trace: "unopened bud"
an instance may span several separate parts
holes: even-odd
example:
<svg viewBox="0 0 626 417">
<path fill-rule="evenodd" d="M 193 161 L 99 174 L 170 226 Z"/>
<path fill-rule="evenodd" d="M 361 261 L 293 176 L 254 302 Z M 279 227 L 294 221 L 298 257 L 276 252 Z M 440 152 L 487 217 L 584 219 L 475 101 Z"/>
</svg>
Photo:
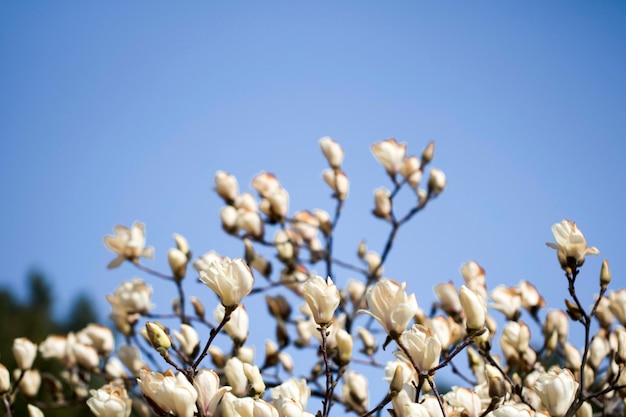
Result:
<svg viewBox="0 0 626 417">
<path fill-rule="evenodd" d="M 281 364 L 287 373 L 292 373 L 294 365 L 294 363 L 292 357 L 287 353 L 283 351 L 279 353 L 278 352 L 278 357 Z"/>
<path fill-rule="evenodd" d="M 398 365 L 395 369 L 390 385 L 389 392 L 392 397 L 395 397 L 402 389 L 404 381 L 402 366 Z"/>
<path fill-rule="evenodd" d="M 367 246 L 365 241 L 360 241 L 357 251 L 357 255 L 359 259 L 364 259 L 364 257 L 367 252 Z"/>
<path fill-rule="evenodd" d="M 257 366 L 247 363 L 243 363 L 243 370 L 245 375 L 249 382 L 250 394 L 254 397 L 261 397 L 264 392 L 266 387 L 261 374 L 260 370 Z"/>
<path fill-rule="evenodd" d="M 317 209 L 315 208 L 313 212 L 319 223 L 319 228 L 325 236 L 329 236 L 332 231 L 332 225 L 329 214 L 325 210 Z"/>
<path fill-rule="evenodd" d="M 345 200 L 348 194 L 349 188 L 349 179 L 341 169 L 328 169 L 323 172 L 323 178 L 328 185 L 333 189 L 335 198 L 341 201 Z"/>
<path fill-rule="evenodd" d="M 338 350 L 337 361 L 340 366 L 343 366 L 349 363 L 352 355 L 353 343 L 352 337 L 347 331 L 343 329 L 339 329 L 336 334 L 337 346 Z"/>
<path fill-rule="evenodd" d="M 173 248 L 168 251 L 168 261 L 173 274 L 174 278 L 178 281 L 182 280 L 185 276 L 188 259 L 185 253 L 179 249 Z"/>
<path fill-rule="evenodd" d="M 174 232 L 173 237 L 176 243 L 178 249 L 185 254 L 188 259 L 191 259 L 192 256 L 187 239 L 183 236 L 179 234 L 175 233 Z"/>
<path fill-rule="evenodd" d="M 375 337 L 371 333 L 368 329 L 361 327 L 360 326 L 357 330 L 359 338 L 360 338 L 363 344 L 363 348 L 362 352 L 371 357 L 377 350 L 378 346 L 377 346 Z"/>
<path fill-rule="evenodd" d="M 210 346 L 208 351 L 212 361 L 216 368 L 220 369 L 224 367 L 226 363 L 226 358 L 224 354 L 218 347 L 214 346 Z"/>
<path fill-rule="evenodd" d="M 168 354 L 167 350 L 171 347 L 171 341 L 164 328 L 160 323 L 156 322 L 146 322 L 146 329 L 150 342 L 155 349 L 165 358 Z"/>
<path fill-rule="evenodd" d="M 582 318 L 582 313 L 578 306 L 573 302 L 567 299 L 565 299 L 566 311 L 570 318 L 574 321 L 578 321 Z"/>
<path fill-rule="evenodd" d="M 237 209 L 232 206 L 226 206 L 221 209 L 220 214 L 221 221 L 222 223 L 222 227 L 225 232 L 229 234 L 237 234 L 238 228 L 238 214 Z"/>
<path fill-rule="evenodd" d="M 490 397 L 500 398 L 504 397 L 507 393 L 507 389 L 508 383 L 504 379 L 502 375 L 496 367 L 491 365 L 485 365 L 485 370 L 488 382 L 489 392 Z"/>
<path fill-rule="evenodd" d="M 284 320 L 288 320 L 290 316 L 292 310 L 290 305 L 284 296 L 280 295 L 272 296 L 266 295 L 266 301 L 270 314 L 277 319 Z"/>
<path fill-rule="evenodd" d="M 233 202 L 239 193 L 239 189 L 237 179 L 232 175 L 223 171 L 219 171 L 216 173 L 215 180 L 216 187 L 215 190 L 219 196 L 223 198 L 228 205 Z"/>
<path fill-rule="evenodd" d="M 561 267 L 566 273 L 567 275 L 571 275 L 572 274 L 572 270 L 570 266 L 569 265 L 568 258 L 566 252 L 562 250 L 557 250 L 557 256 L 559 263 Z"/>
<path fill-rule="evenodd" d="M 199 299 L 191 295 L 190 300 L 190 301 L 193 307 L 195 313 L 199 318 L 204 319 L 205 313 L 205 309 L 203 305 Z"/>
<path fill-rule="evenodd" d="M 382 187 L 375 190 L 375 207 L 372 213 L 377 217 L 389 220 L 392 208 L 391 196 L 391 192 L 385 188 Z"/>
<path fill-rule="evenodd" d="M 608 259 L 604 259 L 601 269 L 600 278 L 600 285 L 603 290 L 605 290 L 608 285 L 611 281 L 611 274 L 608 263 Z"/>
<path fill-rule="evenodd" d="M 4 365 L 0 363 L 0 395 L 5 393 L 9 391 L 11 387 L 10 376 L 10 374 L 8 370 Z"/>
<path fill-rule="evenodd" d="M 578 417 L 592 417 L 593 415 L 593 410 L 591 404 L 586 401 L 581 404 L 580 408 L 576 411 L 575 416 Z"/>
<path fill-rule="evenodd" d="M 431 195 L 437 196 L 445 189 L 446 183 L 446 177 L 444 172 L 435 168 L 431 168 L 430 172 L 428 184 L 428 194 Z"/>
<path fill-rule="evenodd" d="M 278 349 L 275 343 L 270 340 L 266 340 L 265 345 L 265 361 L 263 365 L 264 370 L 266 368 L 275 366 L 278 362 Z"/>
<path fill-rule="evenodd" d="M 330 137 L 327 136 L 320 139 L 319 144 L 321 149 L 331 168 L 339 168 L 341 165 L 344 156 L 344 152 L 340 145 Z"/>
<path fill-rule="evenodd" d="M 421 161 L 421 163 L 423 166 L 431 162 L 434 157 L 435 145 L 434 141 L 431 141 L 422 152 Z"/>
</svg>

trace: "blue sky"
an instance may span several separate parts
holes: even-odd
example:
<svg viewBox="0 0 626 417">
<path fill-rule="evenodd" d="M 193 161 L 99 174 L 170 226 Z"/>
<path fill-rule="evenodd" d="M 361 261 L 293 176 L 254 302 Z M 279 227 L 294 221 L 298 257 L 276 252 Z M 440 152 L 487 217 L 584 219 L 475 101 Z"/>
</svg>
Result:
<svg viewBox="0 0 626 417">
<path fill-rule="evenodd" d="M 489 288 L 530 279 L 553 305 L 561 307 L 567 289 L 553 251 L 543 244 L 552 239 L 550 226 L 566 217 L 578 222 L 589 243 L 598 247 L 602 256 L 588 261 L 579 280 L 588 304 L 597 287 L 602 258 L 609 258 L 615 285 L 623 285 L 626 204 L 621 194 L 626 183 L 626 145 L 626 7 L 621 2 L 467 2 L 444 5 L 436 2 L 131 2 L 3 2 L 0 6 L 0 190 L 1 195 L 0 283 L 23 291 L 26 272 L 37 267 L 55 281 L 55 294 L 64 306 L 79 290 L 92 294 L 103 316 L 109 312 L 105 297 L 123 280 L 142 275 L 128 264 L 112 272 L 104 268 L 113 255 L 104 248 L 102 239 L 115 225 L 143 221 L 157 256 L 150 266 L 167 271 L 166 255 L 173 231 L 185 235 L 197 256 L 213 249 L 225 255 L 240 256 L 241 244 L 221 232 L 217 215 L 222 203 L 212 191 L 214 172 L 221 168 L 236 175 L 244 190 L 254 174 L 266 169 L 276 174 L 291 195 L 291 210 L 333 207 L 320 174 L 326 166 L 316 141 L 327 134 L 341 143 L 346 151 L 345 168 L 352 186 L 336 244 L 337 254 L 351 261 L 361 238 L 380 251 L 387 225 L 370 217 L 374 189 L 390 183 L 368 149 L 371 144 L 389 137 L 408 142 L 410 154 L 419 154 L 430 139 L 436 142 L 435 166 L 447 172 L 448 190 L 400 233 L 385 273 L 406 282 L 424 307 L 433 300 L 432 285 L 446 280 L 461 284 L 460 264 L 474 258 L 486 269 Z M 169 305 L 170 288 L 154 280 L 158 305 Z M 209 290 L 190 283 L 187 290 L 214 301 Z M 351 275 L 341 271 L 340 284 Z"/>
</svg>

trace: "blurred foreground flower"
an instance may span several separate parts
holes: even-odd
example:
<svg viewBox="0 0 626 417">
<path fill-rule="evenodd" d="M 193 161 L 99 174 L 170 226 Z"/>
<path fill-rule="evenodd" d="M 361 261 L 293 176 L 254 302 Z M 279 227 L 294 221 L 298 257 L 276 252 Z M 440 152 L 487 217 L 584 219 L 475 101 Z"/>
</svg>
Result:
<svg viewBox="0 0 626 417">
<path fill-rule="evenodd" d="M 557 369 L 545 373 L 541 373 L 534 385 L 535 390 L 541 399 L 551 416 L 556 417 L 560 417 L 565 415 L 575 398 L 577 389 L 579 385 L 574 378 L 574 376 L 569 369 Z"/>
<path fill-rule="evenodd" d="M 104 238 L 105 246 L 119 256 L 109 263 L 107 267 L 110 269 L 118 267 L 123 261 L 128 260 L 132 262 L 137 263 L 140 257 L 152 259 L 154 251 L 152 247 L 145 248 L 145 228 L 143 223 L 135 222 L 131 228 L 120 225 L 114 227 L 115 236 L 109 235 Z"/>
</svg>

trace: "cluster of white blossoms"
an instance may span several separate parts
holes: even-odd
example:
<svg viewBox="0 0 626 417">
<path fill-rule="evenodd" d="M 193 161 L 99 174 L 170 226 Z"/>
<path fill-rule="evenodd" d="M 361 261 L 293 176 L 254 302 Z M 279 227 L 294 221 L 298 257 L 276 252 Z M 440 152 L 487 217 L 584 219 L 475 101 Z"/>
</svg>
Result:
<svg viewBox="0 0 626 417">
<path fill-rule="evenodd" d="M 309 208 L 291 212 L 289 195 L 275 175 L 264 171 L 253 178 L 250 192 L 241 192 L 236 176 L 219 170 L 215 177 L 215 190 L 224 203 L 219 215 L 224 232 L 241 241 L 244 258 L 230 258 L 212 251 L 194 259 L 186 238 L 174 233 L 174 246 L 166 253 L 170 271 L 158 272 L 141 262 L 154 256 L 153 248 L 146 246 L 145 226 L 137 221 L 132 227 L 116 226 L 113 235 L 105 237 L 105 245 L 118 256 L 108 266 L 117 267 L 125 262 L 147 276 L 122 282 L 107 298 L 112 308 L 110 317 L 123 342 L 116 346 L 112 329 L 95 324 L 69 334 L 49 336 L 36 344 L 24 337 L 13 340 L 14 371 L 0 364 L 0 395 L 7 415 L 14 415 L 19 397 L 30 416 L 42 417 L 48 408 L 86 406 L 95 416 L 118 417 L 138 416 L 215 417 L 304 417 L 354 414 L 363 417 L 388 412 L 395 417 L 586 417 L 624 414 L 626 393 L 626 289 L 609 289 L 611 274 L 606 260 L 601 264 L 598 294 L 591 298 L 576 292 L 576 281 L 587 256 L 600 253 L 588 244 L 576 224 L 566 219 L 552 226 L 558 261 L 564 272 L 565 309 L 548 309 L 538 287 L 523 279 L 516 286 L 488 285 L 485 270 L 474 260 L 462 265 L 459 280 L 432 285 L 437 301 L 426 310 L 419 306 L 415 285 L 386 276 L 384 267 L 398 232 L 446 189 L 446 176 L 440 169 L 427 167 L 434 160 L 435 146 L 431 141 L 418 156 L 408 154 L 408 146 L 391 138 L 372 145 L 371 152 L 384 169 L 391 186 L 374 189 L 373 216 L 388 225 L 389 235 L 378 253 L 360 241 L 354 262 L 336 258 L 333 247 L 342 236 L 335 234 L 349 191 L 349 177 L 343 170 L 344 149 L 328 136 L 318 142 L 328 165 L 321 176 L 332 191 L 332 209 Z M 148 277 L 169 281 L 177 293 L 169 310 L 154 306 Z M 63 370 L 58 377 L 40 373 L 37 361 L 57 361 Z M 399 212 L 394 204 L 397 195 L 407 189 L 414 202 L 406 212 Z M 269 334 L 263 346 L 251 344 L 250 327 L 257 325 Z M 247 299 L 264 294 L 268 311 L 251 311 Z M 216 297 L 201 299 L 195 291 L 199 282 L 212 290 Z M 446 367 L 459 376 L 451 388 L 440 371 Z M 570 326 L 581 326 L 585 334 L 583 341 L 570 338 Z M 190 262 L 198 280 L 186 279 Z"/>
</svg>

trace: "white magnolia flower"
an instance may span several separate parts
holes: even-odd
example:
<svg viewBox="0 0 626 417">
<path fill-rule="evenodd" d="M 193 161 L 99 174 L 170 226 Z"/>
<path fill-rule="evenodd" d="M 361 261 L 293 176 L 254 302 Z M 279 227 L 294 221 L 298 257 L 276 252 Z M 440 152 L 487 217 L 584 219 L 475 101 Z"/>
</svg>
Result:
<svg viewBox="0 0 626 417">
<path fill-rule="evenodd" d="M 171 370 L 166 371 L 165 374 L 145 370 L 141 370 L 140 375 L 137 381 L 142 392 L 158 407 L 157 414 L 171 413 L 178 417 L 193 417 L 195 412 L 197 412 L 196 402 L 198 395 L 197 391 L 182 373 L 178 373 L 175 377 Z"/>
<path fill-rule="evenodd" d="M 384 167 L 388 173 L 393 176 L 402 170 L 406 154 L 407 144 L 403 143 L 399 144 L 394 137 L 389 139 L 384 140 L 371 146 L 371 150 L 376 158 Z"/>
<path fill-rule="evenodd" d="M 23 337 L 14 339 L 12 349 L 13 354 L 18 368 L 22 370 L 26 370 L 31 368 L 34 361 L 36 357 L 37 351 L 37 345 L 30 341 L 29 339 Z"/>
<path fill-rule="evenodd" d="M 27 407 L 29 417 L 44 417 L 42 410 L 35 406 L 31 404 L 28 404 Z"/>
<path fill-rule="evenodd" d="M 223 305 L 227 307 L 231 307 L 239 304 L 243 298 L 251 292 L 254 283 L 254 279 L 250 269 L 243 259 L 239 258 L 232 260 L 226 256 L 221 262 L 213 262 L 208 269 L 200 272 L 200 280 L 211 288 L 219 297 Z"/>
<path fill-rule="evenodd" d="M 406 295 L 406 283 L 400 284 L 393 280 L 389 279 L 380 279 L 376 284 L 368 289 L 366 297 L 369 310 L 360 310 L 360 312 L 370 315 L 377 320 L 391 337 L 396 337 L 404 332 L 408 324 L 418 311 L 418 305 L 414 294 Z"/>
<path fill-rule="evenodd" d="M 104 241 L 107 248 L 119 256 L 108 264 L 107 268 L 114 268 L 118 266 L 125 260 L 129 260 L 136 263 L 140 257 L 153 259 L 153 247 L 145 248 L 145 228 L 143 223 L 135 222 L 131 228 L 121 225 L 115 226 L 114 231 L 115 235 L 111 235 L 105 236 Z"/>
<path fill-rule="evenodd" d="M 583 264 L 586 255 L 599 255 L 599 250 L 594 247 L 588 248 L 584 237 L 582 233 L 577 227 L 575 222 L 566 219 L 558 223 L 557 223 L 552 226 L 552 230 L 556 243 L 548 242 L 546 245 L 563 253 L 566 258 L 573 258 L 578 266 Z"/>
<path fill-rule="evenodd" d="M 535 391 L 539 396 L 551 416 L 556 417 L 561 417 L 565 415 L 575 398 L 577 390 L 579 385 L 576 381 L 573 374 L 567 369 L 557 369 L 548 372 L 541 373 L 534 384 Z"/>
<path fill-rule="evenodd" d="M 412 359 L 420 370 L 428 370 L 438 365 L 442 348 L 438 338 L 434 335 L 430 329 L 420 325 L 413 325 L 409 330 L 404 332 L 400 337 L 401 342 L 406 348 L 411 356 L 411 359 L 401 350 L 395 352 L 396 356 L 410 363 Z"/>
<path fill-rule="evenodd" d="M 368 409 L 368 379 L 363 375 L 354 371 L 349 371 L 345 373 L 343 380 L 342 392 L 345 400 L 348 406 L 359 414 L 365 413 Z"/>
<path fill-rule="evenodd" d="M 92 345 L 98 353 L 107 356 L 114 350 L 114 337 L 112 331 L 107 327 L 94 323 L 90 323 L 83 329 L 76 334 L 77 339 L 82 343 Z"/>
<path fill-rule="evenodd" d="M 241 346 L 247 340 L 249 329 L 249 316 L 243 304 L 240 304 L 231 314 L 231 319 L 224 325 L 224 330 L 237 346 Z M 217 322 L 221 322 L 223 320 L 225 313 L 225 308 L 223 305 L 219 304 L 214 311 L 214 317 Z"/>
<path fill-rule="evenodd" d="M 10 374 L 6 366 L 1 363 L 0 364 L 0 395 L 4 394 L 4 393 L 8 392 L 11 387 L 10 376 Z"/>
<path fill-rule="evenodd" d="M 128 396 L 125 388 L 121 385 L 111 383 L 103 386 L 97 390 L 90 390 L 91 397 L 86 402 L 93 414 L 100 417 L 129 417 L 132 410 L 132 401 Z"/>
<path fill-rule="evenodd" d="M 196 352 L 199 345 L 199 337 L 197 331 L 192 326 L 183 323 L 181 326 L 181 331 L 179 332 L 173 329 L 173 334 L 176 339 L 179 343 L 183 352 L 189 358 L 193 358 L 195 352 Z"/>
<path fill-rule="evenodd" d="M 326 325 L 331 322 L 335 312 L 340 302 L 340 296 L 339 291 L 329 276 L 326 280 L 319 276 L 313 276 L 303 283 L 303 295 L 313 315 L 315 322 L 320 325 Z"/>
<path fill-rule="evenodd" d="M 322 174 L 324 180 L 334 192 L 334 196 L 339 200 L 345 200 L 348 194 L 349 190 L 349 180 L 345 173 L 340 169 L 325 169 Z"/>
<path fill-rule="evenodd" d="M 209 417 L 214 415 L 217 409 L 218 404 L 225 393 L 230 391 L 231 387 L 226 386 L 222 387 L 219 386 L 219 376 L 214 371 L 206 369 L 200 369 L 196 374 L 194 378 L 194 386 L 198 394 L 198 403 L 201 409 L 201 415 Z"/>
<path fill-rule="evenodd" d="M 20 372 L 23 372 L 23 376 L 19 384 L 19 388 L 22 393 L 27 397 L 35 397 L 37 394 L 41 384 L 42 378 L 38 369 L 32 369 L 21 371 L 15 368 L 13 376 L 16 381 L 20 376 Z"/>
<path fill-rule="evenodd" d="M 131 281 L 125 281 L 116 289 L 114 295 L 107 295 L 107 299 L 112 306 L 114 310 L 125 311 L 129 313 L 134 313 L 145 314 L 155 306 L 151 304 L 152 291 L 152 287 L 139 278 L 135 278 Z"/>
<path fill-rule="evenodd" d="M 275 401 L 280 398 L 287 398 L 296 401 L 300 405 L 301 409 L 306 409 L 307 404 L 311 394 L 310 388 L 305 379 L 297 379 L 293 377 L 273 388 L 270 388 L 271 397 Z"/>
</svg>

